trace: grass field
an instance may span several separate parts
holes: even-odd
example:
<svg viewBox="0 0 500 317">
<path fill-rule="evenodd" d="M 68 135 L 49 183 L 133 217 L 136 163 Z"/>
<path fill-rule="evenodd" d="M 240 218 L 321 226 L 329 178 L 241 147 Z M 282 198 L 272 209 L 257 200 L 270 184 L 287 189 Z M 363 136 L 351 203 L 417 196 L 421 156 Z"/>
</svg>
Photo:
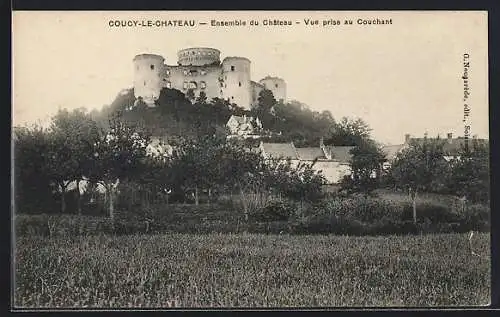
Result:
<svg viewBox="0 0 500 317">
<path fill-rule="evenodd" d="M 65 238 L 18 237 L 16 242 L 15 285 L 15 307 L 166 307 L 172 305 L 183 307 L 256 307 L 353 306 L 422 306 L 488 305 L 490 298 L 490 243 L 488 234 L 475 235 L 473 242 L 474 251 L 481 256 L 472 256 L 468 247 L 468 237 L 464 234 L 375 237 L 260 235 L 242 234 L 237 235 L 221 234 L 199 235 L 177 234 L 165 235 L 101 236 Z"/>
</svg>

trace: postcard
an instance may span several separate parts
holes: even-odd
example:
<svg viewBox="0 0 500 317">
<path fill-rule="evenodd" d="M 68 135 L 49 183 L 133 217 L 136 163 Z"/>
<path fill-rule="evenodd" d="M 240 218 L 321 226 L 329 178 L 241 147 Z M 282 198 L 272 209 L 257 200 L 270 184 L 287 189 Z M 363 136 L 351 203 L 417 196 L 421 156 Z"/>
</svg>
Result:
<svg viewBox="0 0 500 317">
<path fill-rule="evenodd" d="M 490 304 L 490 223 L 488 83 L 488 13 L 482 11 L 14 11 L 12 56 L 13 264 L 12 308 L 27 311 L 74 309 L 167 309 L 322 308 L 486 306 Z"/>
</svg>

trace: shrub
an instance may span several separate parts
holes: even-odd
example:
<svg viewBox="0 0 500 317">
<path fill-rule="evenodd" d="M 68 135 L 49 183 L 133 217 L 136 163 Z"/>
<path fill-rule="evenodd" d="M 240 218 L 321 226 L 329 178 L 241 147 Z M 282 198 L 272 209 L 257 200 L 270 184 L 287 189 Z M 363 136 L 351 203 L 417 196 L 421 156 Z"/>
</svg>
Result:
<svg viewBox="0 0 500 317">
<path fill-rule="evenodd" d="M 285 201 L 269 201 L 264 207 L 260 209 L 256 212 L 252 214 L 252 219 L 258 221 L 266 222 L 267 221 L 284 221 L 289 219 L 292 214 L 294 214 L 295 209 L 295 205 L 293 203 Z"/>
<path fill-rule="evenodd" d="M 463 227 L 467 227 L 467 230 L 488 231 L 490 230 L 490 210 L 489 206 L 480 204 L 473 204 L 465 208 L 463 217 L 461 222 Z"/>
<path fill-rule="evenodd" d="M 82 235 L 95 234 L 100 232 L 105 233 L 113 233 L 113 228 L 111 222 L 108 218 L 70 215 L 51 215 L 44 214 L 40 215 L 15 215 L 15 231 L 16 235 L 25 236 L 23 235 L 35 236 L 33 235 L 50 236 Z"/>
<path fill-rule="evenodd" d="M 434 202 L 425 201 L 423 202 L 417 203 L 417 220 L 421 222 L 426 219 L 428 219 L 433 223 L 440 223 L 457 222 L 461 220 L 462 216 L 454 211 L 453 213 L 451 206 L 446 206 L 446 205 Z M 412 215 L 413 211 L 412 206 L 409 202 L 404 204 L 404 208 L 401 220 L 405 220 L 404 221 L 412 219 Z"/>
<path fill-rule="evenodd" d="M 372 223 L 384 217 L 395 220 L 400 220 L 402 209 L 402 205 L 395 202 L 372 198 L 368 198 L 361 196 L 354 196 L 356 197 L 344 198 L 340 198 L 327 201 L 322 204 L 318 204 L 313 207 L 310 213 L 313 214 L 322 214 L 320 213 L 333 214 L 343 217 L 347 219 L 351 219 L 363 222 L 370 222 Z"/>
<path fill-rule="evenodd" d="M 47 236 L 49 235 L 48 216 L 45 214 L 41 215 L 15 215 L 15 223 L 14 227 L 16 236 L 34 236 L 38 235 Z"/>
<path fill-rule="evenodd" d="M 288 221 L 269 221 L 267 222 L 260 222 L 250 223 L 241 227 L 241 228 L 250 233 L 271 234 L 292 233 L 292 229 Z"/>
<path fill-rule="evenodd" d="M 354 235 L 359 235 L 363 234 L 363 227 L 361 222 L 351 219 L 349 219 L 341 215 L 329 214 L 324 213 L 317 215 L 312 215 L 307 217 L 303 220 L 293 225 L 293 232 L 307 234 L 331 234 Z"/>
<path fill-rule="evenodd" d="M 366 228 L 365 233 L 371 235 L 395 235 L 416 234 L 421 231 L 418 224 L 416 225 L 411 221 L 400 221 L 385 217 L 380 219 L 373 223 L 365 224 Z"/>
<path fill-rule="evenodd" d="M 294 225 L 295 230 L 302 232 L 362 235 L 406 234 L 427 233 L 465 232 L 469 230 L 489 231 L 489 207 L 481 205 L 472 205 L 461 212 L 457 209 L 434 200 L 426 200 L 417 204 L 417 211 L 418 223 L 414 225 L 412 219 L 412 206 L 410 202 L 402 200 L 391 200 L 358 196 L 352 196 L 347 198 L 340 198 L 328 200 L 312 205 L 307 212 L 305 218 L 297 220 Z"/>
<path fill-rule="evenodd" d="M 106 234 L 163 233 L 168 232 L 191 233 L 237 233 L 246 232 L 259 233 L 328 234 L 355 235 L 377 235 L 464 232 L 471 230 L 490 231 L 489 207 L 484 205 L 470 205 L 462 210 L 451 208 L 437 202 L 424 201 L 417 205 L 418 222 L 415 226 L 412 221 L 410 203 L 405 201 L 385 200 L 378 198 L 351 197 L 343 199 L 339 198 L 321 201 L 317 203 L 300 205 L 292 202 L 273 200 L 254 213 L 250 214 L 250 221 L 244 221 L 244 215 L 242 211 L 227 204 L 196 205 L 152 205 L 130 211 L 117 210 L 114 224 L 108 217 L 79 216 L 75 215 L 29 215 L 21 214 L 15 216 L 15 234 L 21 236 L 69 236 Z"/>
</svg>

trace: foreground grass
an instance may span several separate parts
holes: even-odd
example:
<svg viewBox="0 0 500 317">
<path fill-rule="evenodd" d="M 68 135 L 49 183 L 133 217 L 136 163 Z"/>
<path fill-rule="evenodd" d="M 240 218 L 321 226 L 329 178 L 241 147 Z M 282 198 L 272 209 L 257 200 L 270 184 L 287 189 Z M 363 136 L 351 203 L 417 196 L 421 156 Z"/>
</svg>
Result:
<svg viewBox="0 0 500 317">
<path fill-rule="evenodd" d="M 18 237 L 16 242 L 15 307 L 166 307 L 174 303 L 182 307 L 256 307 L 351 306 L 422 306 L 487 305 L 490 298 L 490 283 L 489 234 L 475 235 L 474 251 L 482 256 L 471 256 L 467 238 L 464 234 L 393 237 L 289 236 L 228 234 L 194 235 L 172 234 L 170 235 L 102 236 L 67 238 Z"/>
</svg>

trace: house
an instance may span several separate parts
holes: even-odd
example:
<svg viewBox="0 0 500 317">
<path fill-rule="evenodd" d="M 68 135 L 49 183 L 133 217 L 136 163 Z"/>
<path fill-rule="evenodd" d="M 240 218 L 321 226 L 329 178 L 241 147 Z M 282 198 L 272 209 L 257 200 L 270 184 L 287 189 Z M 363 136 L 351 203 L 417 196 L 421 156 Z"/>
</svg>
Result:
<svg viewBox="0 0 500 317">
<path fill-rule="evenodd" d="M 352 172 L 350 162 L 353 155 L 349 152 L 356 146 L 335 146 L 331 145 L 327 146 L 323 143 L 323 138 L 320 141 L 320 147 L 325 154 L 326 159 L 325 163 L 321 162 L 318 166 L 318 168 L 323 168 L 323 173 L 328 180 L 330 180 L 330 183 L 338 183 L 343 177 L 347 175 L 351 175 Z"/>
<path fill-rule="evenodd" d="M 471 145 L 475 143 L 482 145 L 488 146 L 489 143 L 487 139 L 480 139 L 475 136 L 471 139 L 466 139 L 462 137 L 453 138 L 453 133 L 448 133 L 446 139 L 442 138 L 428 138 L 426 135 L 422 138 L 414 138 L 407 134 L 405 136 L 404 144 L 382 146 L 382 149 L 386 156 L 387 160 L 383 166 L 384 170 L 390 168 L 391 164 L 396 158 L 398 153 L 409 147 L 413 143 L 422 144 L 427 141 L 431 140 L 434 141 L 441 140 L 443 143 L 444 156 L 443 157 L 446 161 L 450 161 L 455 158 L 459 157 L 459 154 L 465 147 L 467 143 L 471 151 L 475 150 Z"/>
<path fill-rule="evenodd" d="M 434 138 L 426 138 L 428 137 L 420 138 L 412 138 L 407 135 L 405 137 L 405 143 L 416 142 L 422 144 L 427 140 L 435 140 L 433 141 L 441 140 L 443 143 L 444 158 L 448 161 L 452 159 L 452 158 L 456 158 L 467 145 L 471 151 L 475 151 L 473 145 L 475 143 L 479 145 L 488 146 L 489 144 L 488 139 L 481 139 L 474 135 L 471 140 L 469 137 L 468 139 L 461 137 L 453 138 L 453 133 L 448 133 L 446 139 Z"/>
<path fill-rule="evenodd" d="M 298 166 L 299 163 L 314 163 L 313 168 L 316 172 L 321 172 L 328 184 L 338 184 L 344 176 L 351 174 L 350 161 L 352 155 L 348 152 L 354 147 L 350 146 L 325 146 L 321 140 L 319 147 L 312 147 L 298 148 L 294 146 L 293 142 L 289 143 L 267 143 L 261 142 L 259 147 L 261 155 L 266 159 L 276 159 L 291 160 L 292 166 Z"/>
<path fill-rule="evenodd" d="M 398 144 L 396 145 L 388 145 L 382 146 L 382 152 L 385 154 L 386 160 L 382 165 L 382 169 L 384 170 L 388 170 L 391 166 L 392 163 L 396 158 L 398 154 L 399 153 L 409 145 L 405 144 Z"/>
<path fill-rule="evenodd" d="M 161 156 L 166 157 L 171 156 L 173 152 L 173 147 L 162 140 L 162 138 L 158 137 L 152 137 L 149 144 L 146 147 L 146 152 L 148 156 L 157 157 Z"/>
<path fill-rule="evenodd" d="M 294 142 L 286 143 L 270 143 L 260 142 L 259 149 L 258 149 L 260 153 L 265 160 L 290 160 L 293 167 L 294 166 L 298 166 L 299 162 L 300 162 L 297 151 L 293 143 Z"/>
<path fill-rule="evenodd" d="M 229 138 L 239 137 L 248 138 L 258 138 L 259 134 L 262 130 L 262 124 L 259 118 L 249 117 L 245 115 L 241 116 L 232 115 L 229 119 L 226 125 L 229 131 Z"/>
<path fill-rule="evenodd" d="M 306 161 L 323 160 L 327 159 L 323 150 L 319 147 L 307 147 L 303 148 L 296 148 L 297 154 L 301 161 Z"/>
</svg>

